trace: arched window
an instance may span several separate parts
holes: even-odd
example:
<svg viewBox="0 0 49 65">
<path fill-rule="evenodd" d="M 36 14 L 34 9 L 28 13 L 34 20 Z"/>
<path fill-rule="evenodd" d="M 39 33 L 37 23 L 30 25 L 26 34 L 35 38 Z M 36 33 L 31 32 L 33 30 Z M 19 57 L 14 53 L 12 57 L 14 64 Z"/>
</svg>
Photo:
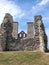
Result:
<svg viewBox="0 0 49 65">
<path fill-rule="evenodd" d="M 22 36 L 20 33 L 20 38 Z"/>
<path fill-rule="evenodd" d="M 23 37 L 25 37 L 25 34 L 23 34 Z"/>
</svg>

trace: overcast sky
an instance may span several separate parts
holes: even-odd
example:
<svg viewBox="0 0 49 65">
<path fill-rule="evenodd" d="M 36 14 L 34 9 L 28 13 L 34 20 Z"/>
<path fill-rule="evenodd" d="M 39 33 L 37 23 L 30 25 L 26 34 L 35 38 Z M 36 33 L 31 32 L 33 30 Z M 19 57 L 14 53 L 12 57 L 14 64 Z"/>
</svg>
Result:
<svg viewBox="0 0 49 65">
<path fill-rule="evenodd" d="M 5 14 L 6 13 L 10 13 L 13 17 L 14 21 L 19 22 L 19 31 L 24 30 L 26 32 L 27 31 L 27 27 L 26 22 L 33 22 L 34 20 L 34 16 L 37 15 L 42 15 L 43 18 L 42 18 L 45 28 L 48 38 L 48 44 L 49 42 L 49 0 L 0 0 L 0 25 L 2 22 L 3 18 Z M 49 44 L 48 45 L 49 47 Z"/>
</svg>

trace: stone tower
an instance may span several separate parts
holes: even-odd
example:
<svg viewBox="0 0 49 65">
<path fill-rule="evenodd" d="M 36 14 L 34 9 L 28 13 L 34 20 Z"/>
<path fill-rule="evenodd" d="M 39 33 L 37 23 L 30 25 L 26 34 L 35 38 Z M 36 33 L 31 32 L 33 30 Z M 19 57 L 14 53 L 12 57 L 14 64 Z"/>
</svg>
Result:
<svg viewBox="0 0 49 65">
<path fill-rule="evenodd" d="M 47 37 L 45 31 L 44 26 L 42 22 L 42 16 L 38 15 L 40 16 L 35 16 L 34 19 L 35 23 L 34 24 L 35 30 L 35 34 L 36 44 L 38 44 L 38 49 L 41 49 L 39 50 L 43 52 L 47 50 Z"/>
<path fill-rule="evenodd" d="M 33 38 L 34 36 L 34 27 L 33 22 L 27 22 L 27 38 Z"/>
<path fill-rule="evenodd" d="M 15 39 L 19 38 L 18 37 L 18 22 L 13 22 L 13 30 L 12 34 Z"/>
</svg>

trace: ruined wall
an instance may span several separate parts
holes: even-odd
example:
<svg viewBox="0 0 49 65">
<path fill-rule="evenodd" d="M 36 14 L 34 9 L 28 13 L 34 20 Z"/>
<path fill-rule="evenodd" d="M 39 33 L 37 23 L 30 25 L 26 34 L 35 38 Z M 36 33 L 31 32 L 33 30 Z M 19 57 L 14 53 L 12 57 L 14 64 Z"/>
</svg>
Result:
<svg viewBox="0 0 49 65">
<path fill-rule="evenodd" d="M 34 25 L 35 31 L 35 35 L 34 39 L 35 37 L 35 41 L 37 48 L 38 50 L 39 48 L 40 43 L 39 36 L 39 30 L 38 21 L 39 17 L 38 19 L 36 15 L 34 18 Z"/>
<path fill-rule="evenodd" d="M 38 15 L 40 16 L 35 16 L 34 18 L 35 24 L 34 22 L 35 30 L 35 34 L 36 44 L 38 44 L 38 48 L 41 49 L 39 50 L 43 52 L 47 50 L 47 38 L 44 27 L 42 20 L 42 16 Z M 46 42 L 45 43 L 45 41 L 46 41 Z"/>
<path fill-rule="evenodd" d="M 0 35 L 0 51 L 2 51 L 3 50 L 1 44 L 1 33 Z"/>
<path fill-rule="evenodd" d="M 12 37 L 13 25 L 13 17 L 8 13 L 6 13 L 4 19 L 3 18 L 3 23 L 1 25 L 1 31 L 2 29 L 1 36 L 1 46 L 3 50 L 14 50 L 15 42 L 15 41 L 14 37 Z"/>
<path fill-rule="evenodd" d="M 34 23 L 32 22 L 28 22 L 27 25 L 27 34 L 23 31 L 21 31 L 18 35 L 18 23 L 17 22 L 13 22 L 13 17 L 8 13 L 6 13 L 4 19 L 3 18 L 3 23 L 1 25 L 1 29 L 0 42 L 0 50 L 6 51 L 10 51 L 21 50 L 29 50 L 30 51 L 35 50 L 39 50 L 43 52 L 47 50 L 47 37 L 45 31 L 44 26 L 42 22 L 42 16 L 38 15 L 40 16 L 35 16 L 34 19 Z M 23 36 L 21 38 L 17 36 L 21 34 Z M 26 36 L 24 38 L 24 34 L 28 36 Z M 34 35 L 34 33 L 35 33 L 35 34 Z"/>
</svg>

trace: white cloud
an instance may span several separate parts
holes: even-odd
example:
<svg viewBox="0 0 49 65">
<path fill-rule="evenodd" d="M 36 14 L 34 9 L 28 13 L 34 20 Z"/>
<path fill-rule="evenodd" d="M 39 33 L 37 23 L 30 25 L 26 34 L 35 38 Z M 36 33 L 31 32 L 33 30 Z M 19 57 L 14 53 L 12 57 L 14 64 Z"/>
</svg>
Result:
<svg viewBox="0 0 49 65">
<path fill-rule="evenodd" d="M 21 16 L 21 17 L 24 16 L 24 12 L 23 14 L 22 11 L 19 6 L 17 6 L 14 2 L 6 0 L 0 0 L 0 25 L 2 22 L 3 18 L 5 14 L 6 13 L 10 13 L 15 19 L 15 17 L 18 18 Z"/>
<path fill-rule="evenodd" d="M 49 17 L 43 17 L 43 20 L 49 20 Z"/>
<path fill-rule="evenodd" d="M 32 10 L 33 14 L 35 14 L 40 11 L 44 8 L 43 5 L 45 6 L 48 2 L 49 4 L 49 0 L 41 0 L 41 1 L 34 6 L 33 6 L 31 10 Z"/>
<path fill-rule="evenodd" d="M 31 11 L 33 15 L 37 15 L 35 14 L 38 13 L 40 11 L 42 10 L 40 9 L 44 8 L 37 5 L 36 5 L 32 7 Z"/>
<path fill-rule="evenodd" d="M 37 4 L 41 6 L 42 6 L 47 4 L 49 1 L 49 0 L 42 0 L 42 1 Z"/>
<path fill-rule="evenodd" d="M 45 24 L 49 24 L 49 16 L 45 17 L 42 18 L 42 19 Z"/>
<path fill-rule="evenodd" d="M 25 13 L 23 13 L 19 15 L 19 18 L 23 18 L 21 17 L 25 16 Z"/>
</svg>

